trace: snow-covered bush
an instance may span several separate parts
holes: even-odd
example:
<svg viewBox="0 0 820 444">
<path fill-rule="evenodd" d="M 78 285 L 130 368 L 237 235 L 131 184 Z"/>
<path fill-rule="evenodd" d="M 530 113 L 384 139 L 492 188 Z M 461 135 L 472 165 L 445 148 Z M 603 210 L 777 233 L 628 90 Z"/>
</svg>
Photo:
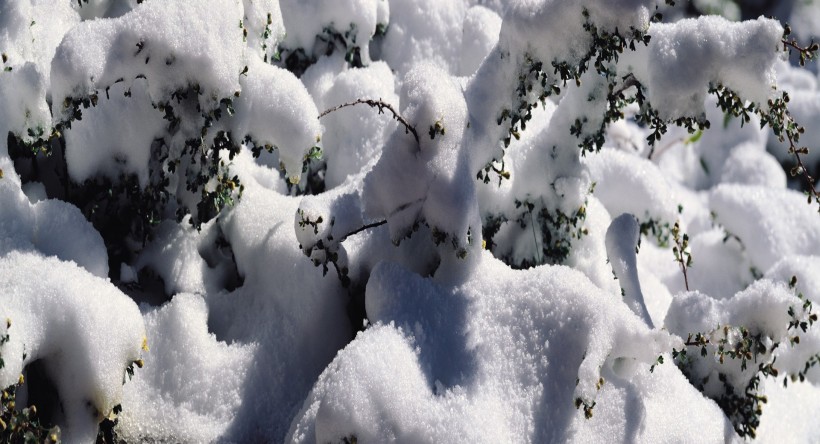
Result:
<svg viewBox="0 0 820 444">
<path fill-rule="evenodd" d="M 0 339 L 0 386 L 7 387 L 0 412 L 4 432 L 54 434 L 69 442 L 121 439 L 130 442 L 366 442 L 734 441 L 747 437 L 807 439 L 818 435 L 820 340 L 813 304 L 820 302 L 820 199 L 816 190 L 818 81 L 809 67 L 818 49 L 810 16 L 820 6 L 788 1 L 768 12 L 794 21 L 794 30 L 743 2 L 631 0 L 81 0 L 7 0 L 0 8 L 0 319 L 12 319 Z"/>
</svg>

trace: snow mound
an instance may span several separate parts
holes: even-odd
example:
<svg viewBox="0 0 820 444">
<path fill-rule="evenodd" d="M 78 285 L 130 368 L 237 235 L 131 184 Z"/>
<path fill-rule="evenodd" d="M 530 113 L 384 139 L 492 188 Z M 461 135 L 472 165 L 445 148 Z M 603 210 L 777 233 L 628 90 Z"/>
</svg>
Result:
<svg viewBox="0 0 820 444">
<path fill-rule="evenodd" d="M 451 74 L 456 74 L 459 68 L 462 46 L 462 25 L 465 18 L 466 6 L 464 1 L 414 0 L 390 0 L 391 16 L 389 28 L 382 45 L 382 53 L 385 61 L 400 74 L 404 75 L 416 65 L 422 63 L 430 63 Z"/>
<path fill-rule="evenodd" d="M 0 386 L 6 387 L 16 382 L 26 366 L 40 360 L 54 384 L 64 413 L 64 439 L 68 442 L 92 442 L 97 432 L 97 424 L 122 402 L 126 368 L 139 358 L 145 335 L 143 321 L 136 304 L 107 281 L 92 275 L 73 264 L 27 252 L 13 252 L 0 259 L 0 318 L 10 320 L 11 326 L 7 331 L 10 341 L 0 348 L 6 365 L 0 371 Z"/>
<path fill-rule="evenodd" d="M 143 313 L 151 351 L 145 353 L 145 365 L 125 387 L 122 404 L 123 410 L 117 430 L 119 436 L 131 443 L 164 436 L 178 442 L 207 442 L 217 440 L 236 415 L 237 409 L 241 406 L 243 385 L 257 345 L 228 344 L 218 341 L 207 329 L 208 307 L 200 295 L 178 294 L 167 305 Z"/>
<path fill-rule="evenodd" d="M 779 57 L 783 28 L 777 20 L 764 18 L 738 23 L 734 23 L 718 16 L 703 16 L 696 19 L 685 19 L 669 24 L 655 24 L 650 27 L 651 42 L 648 49 L 647 73 L 636 72 L 638 79 L 647 81 L 650 103 L 666 118 L 681 116 L 698 117 L 701 113 L 709 84 L 721 84 L 732 89 L 745 99 L 764 104 L 773 94 L 776 83 L 775 64 Z M 692 63 L 696 58 L 699 63 Z"/>
<path fill-rule="evenodd" d="M 781 258 L 794 254 L 816 254 L 820 249 L 820 221 L 817 216 L 817 204 L 808 205 L 805 196 L 795 191 L 782 189 L 772 189 L 755 186 L 732 185 L 728 184 L 717 187 L 710 193 L 709 207 L 716 215 L 717 220 L 730 233 L 739 237 L 746 247 L 748 256 L 756 268 L 764 273 Z"/>
<path fill-rule="evenodd" d="M 102 237 L 85 218 L 78 208 L 68 203 L 54 199 L 31 203 L 19 186 L 7 177 L 0 181 L 0 205 L 4 208 L 0 217 L 0 254 L 8 254 L 16 250 L 36 250 L 45 255 L 53 255 L 65 261 L 72 261 L 98 277 L 105 279 L 108 275 L 108 256 Z"/>
<path fill-rule="evenodd" d="M 468 249 L 475 248 L 481 228 L 475 196 L 474 171 L 471 170 L 469 150 L 462 149 L 461 145 L 467 123 L 467 110 L 461 89 L 448 75 L 433 65 L 418 65 L 404 77 L 401 99 L 403 116 L 418 132 L 418 141 L 401 126 L 395 130 L 379 160 L 365 180 L 363 194 L 365 216 L 370 219 L 386 219 L 393 241 L 397 243 L 411 234 L 417 224 L 426 223 L 434 230 L 438 230 L 460 255 L 465 255 Z"/>
<path fill-rule="evenodd" d="M 323 36 L 324 30 L 331 29 L 342 35 L 347 45 L 359 47 L 364 65 L 369 63 L 369 43 L 375 33 L 378 25 L 386 25 L 389 18 L 389 8 L 386 0 L 279 0 L 280 5 L 287 32 L 283 44 L 291 50 L 302 49 L 308 54 L 312 54 L 314 50 L 314 42 Z M 318 57 L 322 54 L 314 54 Z"/>
<path fill-rule="evenodd" d="M 276 147 L 281 161 L 292 183 L 297 183 L 302 171 L 303 160 L 311 148 L 320 142 L 322 131 L 318 118 L 319 112 L 304 85 L 290 72 L 278 67 L 270 65 L 255 57 L 249 60 L 247 77 L 242 79 L 242 95 L 235 103 L 235 115 L 232 121 L 233 136 L 239 140 L 249 137 L 259 146 L 270 145 Z"/>
<path fill-rule="evenodd" d="M 676 190 L 662 173 L 651 161 L 623 151 L 606 149 L 584 158 L 591 177 L 596 182 L 594 194 L 603 204 L 611 215 L 632 214 L 641 220 L 651 219 L 672 224 L 678 218 L 677 207 L 681 200 Z"/>
<path fill-rule="evenodd" d="M 669 377 L 659 384 L 644 368 L 677 341 L 663 332 L 652 331 L 617 298 L 601 292 L 579 273 L 563 267 L 545 267 L 515 272 L 486 254 L 468 283 L 444 287 L 414 274 L 395 264 L 383 263 L 372 272 L 366 295 L 367 310 L 376 325 L 357 336 L 322 374 L 292 426 L 288 439 L 297 442 L 333 442 L 352 435 L 364 441 L 459 442 L 463 440 L 533 442 L 580 440 L 592 433 L 592 424 L 613 424 L 611 415 L 624 415 L 606 406 L 604 396 L 617 405 L 630 398 L 624 392 L 637 389 L 658 404 L 671 401 L 659 393 L 674 389 L 692 399 L 700 396 L 681 376 Z M 714 441 L 723 439 L 723 421 L 700 416 L 715 409 L 702 401 L 705 410 L 684 421 L 702 421 Z M 681 420 L 658 414 L 645 428 L 655 434 Z M 576 398 L 590 404 L 597 399 L 592 420 L 585 420 L 583 410 L 576 410 Z M 611 435 L 627 437 L 626 427 L 616 426 Z M 605 418 L 602 423 L 595 422 L 600 411 Z M 672 413 L 671 403 L 664 411 Z"/>
<path fill-rule="evenodd" d="M 129 13 L 115 19 L 86 21 L 72 28 L 57 48 L 51 67 L 51 86 L 52 110 L 55 121 L 65 120 L 70 103 L 64 103 L 67 98 L 84 98 L 122 81 L 128 86 L 139 77 L 145 77 L 148 84 L 148 94 L 155 103 L 163 102 L 175 91 L 197 84 L 201 87 L 200 104 L 205 111 L 217 107 L 220 99 L 233 96 L 240 89 L 239 78 L 244 66 L 245 53 L 242 30 L 238 25 L 242 17 L 242 8 L 234 2 L 207 1 L 194 4 L 184 1 L 147 2 Z"/>
</svg>

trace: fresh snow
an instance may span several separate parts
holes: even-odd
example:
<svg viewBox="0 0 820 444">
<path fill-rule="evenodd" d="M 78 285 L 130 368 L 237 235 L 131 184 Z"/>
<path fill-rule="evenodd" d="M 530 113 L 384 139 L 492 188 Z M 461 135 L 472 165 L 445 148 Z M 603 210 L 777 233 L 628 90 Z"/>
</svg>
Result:
<svg viewBox="0 0 820 444">
<path fill-rule="evenodd" d="M 742 394 L 763 362 L 719 361 L 717 341 L 759 335 L 779 376 L 760 376 L 759 393 L 767 397 L 756 433 L 760 442 L 807 442 L 819 437 L 820 369 L 804 366 L 820 353 L 820 329 L 791 323 L 820 304 L 820 221 L 818 204 L 799 191 L 787 145 L 753 115 L 748 123 L 726 118 L 708 89 L 720 84 L 759 104 L 788 91 L 791 116 L 803 126 L 804 162 L 816 175 L 820 152 L 820 90 L 815 67 L 799 68 L 782 51 L 783 22 L 762 17 L 740 22 L 747 12 L 733 2 L 695 1 L 695 6 L 724 15 L 686 18 L 684 8 L 650 0 L 86 0 L 5 0 L 0 12 L 0 389 L 18 383 L 17 407 L 43 401 L 33 385 L 51 383 L 49 417 L 66 443 L 94 443 L 101 421 L 116 418 L 115 435 L 126 442 L 647 442 L 743 442 L 716 401 L 728 387 Z M 646 32 L 650 39 L 607 66 L 628 98 L 638 91 L 627 79 L 638 81 L 661 118 L 708 118 L 710 129 L 693 133 L 673 124 L 653 148 L 635 103 L 623 108 L 624 118 L 603 128 L 609 83 L 589 62 L 587 73 L 563 83 L 551 63 L 578 64 L 593 40 L 584 25 L 585 16 L 601 32 Z M 776 10 L 803 44 L 819 34 L 820 3 L 786 2 Z M 160 210 L 115 224 L 104 219 L 125 202 L 124 187 L 164 198 Z M 216 216 L 195 226 L 199 200 L 220 185 L 233 199 Z M 540 101 L 539 86 L 519 89 L 536 63 L 560 90 Z M 684 273 L 672 250 L 680 247 L 670 231 L 677 222 L 693 261 Z M 603 148 L 582 153 L 578 143 L 603 129 Z M 707 335 L 709 346 L 687 346 L 697 332 Z M 570 245 L 559 264 L 543 252 L 557 250 Z M 235 153 L 207 151 L 217 143 L 231 144 Z M 532 115 L 525 125 L 510 118 L 518 110 Z M 202 171 L 209 174 L 199 190 L 190 185 Z M 659 11 L 667 21 L 650 20 Z"/>
</svg>

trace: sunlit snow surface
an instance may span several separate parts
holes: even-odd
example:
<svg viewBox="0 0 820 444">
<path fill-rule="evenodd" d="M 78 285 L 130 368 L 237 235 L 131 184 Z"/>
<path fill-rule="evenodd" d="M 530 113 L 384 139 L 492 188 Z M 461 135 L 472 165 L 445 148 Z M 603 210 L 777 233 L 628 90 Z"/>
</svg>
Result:
<svg viewBox="0 0 820 444">
<path fill-rule="evenodd" d="M 791 93 L 791 114 L 807 129 L 801 141 L 814 148 L 804 159 L 811 166 L 820 160 L 820 90 L 817 75 L 780 60 L 781 23 L 763 18 L 739 24 L 714 16 L 649 26 L 656 4 L 651 0 L 157 0 L 0 0 L 0 261 L 0 309 L 3 360 L 0 387 L 11 386 L 32 362 L 43 362 L 62 408 L 56 418 L 66 442 L 94 442 L 98 423 L 120 405 L 116 435 L 128 442 L 337 442 L 354 437 L 360 442 L 742 442 L 717 404 L 692 385 L 671 360 L 689 334 L 726 324 L 751 325 L 784 344 L 775 352 L 780 372 L 796 372 L 820 347 L 820 332 L 811 329 L 795 347 L 788 346 L 788 308 L 800 303 L 786 284 L 796 275 L 798 292 L 820 305 L 820 218 L 817 206 L 787 186 L 788 147 L 753 121 L 726 120 L 706 91 L 719 82 L 763 104 L 779 89 Z M 54 197 L 52 183 L 24 182 L 32 167 L 10 160 L 8 133 L 28 143 L 68 118 L 70 100 L 96 93 L 98 102 L 64 130 L 66 181 L 133 175 L 142 188 L 152 180 L 152 146 L 164 136 L 173 155 L 201 130 L 185 119 L 171 133 L 162 111 L 175 91 L 196 84 L 201 94 L 189 102 L 191 115 L 212 112 L 230 99 L 233 109 L 201 139 L 210 144 L 217 130 L 277 148 L 254 159 L 248 146 L 226 162 L 245 188 L 240 201 L 197 230 L 171 217 L 158 224 L 150 238 L 128 241 L 139 252 L 127 263 L 111 263 L 102 237 L 78 208 Z M 569 127 L 583 118 L 582 137 L 601 127 L 606 82 L 592 70 L 533 110 L 533 118 L 504 152 L 499 115 L 515 103 L 522 62 L 576 58 L 591 42 L 581 23 L 584 9 L 601 30 L 649 29 L 650 44 L 624 53 L 614 70 L 643 82 L 660 116 L 707 116 L 712 128 L 697 138 L 673 125 L 651 155 L 646 130 L 628 119 L 610 125 L 602 151 L 581 156 Z M 803 383 L 782 384 L 782 377 L 763 379 L 766 403 L 758 432 L 760 442 L 807 442 L 820 437 L 820 370 L 814 368 Z M 482 248 L 482 221 L 507 214 L 493 238 L 495 254 L 517 264 L 536 258 L 545 237 L 519 218 L 523 201 L 572 215 L 583 205 L 585 236 L 575 240 L 564 265 L 515 270 Z M 679 224 L 688 237 L 694 263 L 688 271 L 689 290 L 669 245 L 638 233 L 640 222 Z M 289 187 L 306 185 L 303 162 L 316 146 L 323 150 L 325 192 L 295 197 Z M 795 34 L 805 39 L 818 34 L 820 5 L 796 1 L 792 17 Z M 419 141 L 389 112 L 356 105 L 319 117 L 320 112 L 359 99 L 380 99 L 417 130 Z M 694 371 L 699 378 L 726 372 L 730 381 L 746 381 L 751 371 L 703 361 Z M 343 49 L 326 56 L 329 34 L 359 48 L 362 68 L 350 68 Z M 485 184 L 475 174 L 503 154 L 510 178 Z M 176 175 L 166 188 L 184 203 L 196 198 Z M 296 74 L 285 69 L 296 50 L 311 62 Z M 367 314 L 365 325 L 351 325 L 359 309 Z M 138 360 L 145 365 L 128 378 L 125 370 Z M 590 419 L 576 403 L 595 405 Z M 342 286 L 342 269 L 353 285 Z"/>
</svg>

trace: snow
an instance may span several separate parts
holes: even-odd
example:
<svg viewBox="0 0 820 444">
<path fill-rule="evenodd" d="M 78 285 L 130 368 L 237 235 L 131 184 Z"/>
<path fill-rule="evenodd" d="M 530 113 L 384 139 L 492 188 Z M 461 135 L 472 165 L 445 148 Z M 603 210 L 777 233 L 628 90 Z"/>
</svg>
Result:
<svg viewBox="0 0 820 444">
<path fill-rule="evenodd" d="M 776 65 L 780 86 L 790 94 L 790 111 L 796 122 L 803 126 L 806 132 L 801 138 L 800 145 L 809 147 L 809 154 L 803 156 L 804 162 L 809 165 L 816 164 L 820 159 L 820 146 L 817 142 L 820 138 L 817 122 L 820 117 L 819 93 L 817 86 L 817 77 L 809 71 L 797 68 L 792 68 L 786 62 Z M 790 161 L 788 154 L 788 141 L 781 142 L 775 137 L 770 137 L 768 149 L 781 162 Z"/>
<path fill-rule="evenodd" d="M 477 242 L 473 241 L 469 233 L 480 233 L 478 210 L 475 198 L 469 153 L 459 149 L 467 125 L 467 108 L 460 88 L 437 67 L 424 63 L 408 73 L 403 80 L 400 100 L 403 104 L 401 113 L 419 132 L 419 142 L 399 127 L 390 138 L 390 150 L 386 150 L 365 180 L 363 194 L 365 215 L 374 220 L 386 218 L 392 239 L 396 243 L 412 232 L 414 225 L 423 222 L 449 236 L 454 250 L 474 248 Z M 441 129 L 435 132 L 436 124 Z"/>
<path fill-rule="evenodd" d="M 462 1 L 414 0 L 389 0 L 391 14 L 390 31 L 386 36 L 382 46 L 385 61 L 400 74 L 405 74 L 414 66 L 423 62 L 431 63 L 450 73 L 455 74 L 460 66 L 463 33 L 462 27 L 465 20 L 466 4 Z"/>
<path fill-rule="evenodd" d="M 701 291 L 717 299 L 729 298 L 749 285 L 754 279 L 752 272 L 753 266 L 744 253 L 744 244 L 734 238 L 728 237 L 724 230 L 712 229 L 693 236 L 691 240 L 691 252 L 697 262 L 689 271 L 691 278 L 690 289 Z M 672 287 L 680 291 L 685 288 L 680 285 Z M 721 269 L 720 273 L 714 272 Z"/>
<path fill-rule="evenodd" d="M 229 345 L 216 339 L 207 326 L 208 308 L 202 297 L 193 294 L 181 293 L 160 308 L 146 310 L 143 314 L 151 350 L 144 354 L 145 365 L 124 388 L 122 426 L 118 431 L 124 439 L 135 442 L 150 437 L 175 436 L 188 442 L 204 442 L 216 440 L 223 431 L 223 425 L 234 418 L 236 409 L 241 405 L 242 383 L 255 351 L 256 345 Z"/>
<path fill-rule="evenodd" d="M 64 439 L 69 442 L 92 442 L 96 434 L 98 421 L 109 414 L 122 400 L 126 366 L 139 359 L 145 331 L 142 318 L 135 303 L 106 280 L 92 275 L 76 265 L 30 252 L 13 252 L 0 259 L 0 290 L 4 296 L 0 316 L 11 321 L 11 327 L 6 330 L 11 340 L 2 347 L 5 366 L 0 371 L 0 385 L 6 387 L 15 382 L 27 365 L 41 359 L 56 388 L 65 416 Z M 34 279 L 19 279 L 30 275 Z"/>
<path fill-rule="evenodd" d="M 609 260 L 612 265 L 614 274 L 621 284 L 624 300 L 631 310 L 645 322 L 650 328 L 654 327 L 645 304 L 638 277 L 636 252 L 640 234 L 639 226 L 636 219 L 630 214 L 623 214 L 613 220 L 606 234 L 606 243 Z"/>
<path fill-rule="evenodd" d="M 367 106 L 358 105 L 331 113 L 322 118 L 321 122 L 324 127 L 322 139 L 323 158 L 327 165 L 325 184 L 329 188 L 341 185 L 349 176 L 367 172 L 378 159 L 387 138 L 396 127 L 395 121 L 387 114 L 381 114 Z M 395 108 L 399 108 L 399 98 L 395 92 L 395 80 L 389 66 L 383 62 L 375 62 L 367 67 L 337 71 L 336 69 L 328 70 L 325 74 L 324 86 L 312 85 L 320 80 L 310 81 L 314 76 L 319 77 L 320 65 L 314 65 L 302 78 L 311 91 L 317 106 L 322 111 L 363 98 L 380 100 L 391 105 Z"/>
<path fill-rule="evenodd" d="M 653 0 L 248 0 L 84 1 L 9 0 L 0 4 L 0 267 L 0 389 L 24 379 L 16 405 L 34 403 L 32 364 L 41 363 L 55 388 L 56 417 L 64 442 L 94 442 L 100 421 L 120 410 L 114 432 L 126 442 L 379 442 L 741 442 L 732 421 L 714 400 L 726 392 L 719 373 L 738 394 L 759 374 L 759 393 L 768 397 L 757 432 L 761 442 L 816 440 L 820 371 L 811 367 L 799 383 L 792 379 L 820 349 L 818 325 L 794 326 L 794 319 L 810 321 L 820 299 L 820 222 L 817 208 L 786 173 L 794 159 L 759 119 L 726 119 L 707 89 L 719 83 L 760 104 L 787 90 L 791 115 L 806 128 L 800 142 L 813 150 L 802 158 L 817 176 L 820 100 L 817 75 L 784 60 L 781 22 L 764 17 L 737 23 L 715 15 L 690 18 Z M 670 122 L 665 138 L 650 147 L 638 104 L 625 106 L 623 119 L 605 126 L 608 88 L 621 86 L 630 73 L 641 83 L 648 102 L 664 117 L 706 117 L 711 129 L 693 133 Z M 595 71 L 594 54 L 586 72 L 564 84 L 551 63 L 578 64 L 593 42 L 584 20 L 601 32 L 645 32 L 652 38 L 609 63 L 610 78 Z M 168 200 L 151 221 L 135 219 L 118 227 L 106 218 L 117 206 L 87 202 L 86 184 L 107 185 L 112 198 L 133 180 L 138 188 Z M 218 169 L 226 169 L 232 194 L 216 217 L 195 227 L 181 211 L 201 196 L 190 181 L 201 172 L 212 191 Z M 767 348 L 745 369 L 737 359 L 721 363 L 714 355 L 722 332 L 736 340 L 743 327 L 763 338 Z M 815 35 L 816 5 L 793 2 L 797 38 Z M 676 223 L 692 257 L 685 276 L 672 251 Z M 731 17 L 748 16 L 746 7 L 702 0 L 698 5 Z M 684 343 L 699 331 L 711 339 L 705 359 Z M 602 130 L 603 147 L 584 151 L 578 144 Z M 230 141 L 232 153 L 211 149 L 220 133 Z M 758 364 L 773 361 L 778 377 L 760 375 Z M 670 22 L 651 23 L 655 11 L 669 12 Z M 688 364 L 672 355 L 685 348 L 694 359 Z M 145 233 L 127 233 L 128 225 L 146 227 Z M 541 62 L 545 84 L 531 68 Z M 38 141 L 51 155 L 30 151 Z M 565 256 L 546 256 L 564 246 Z"/>
<path fill-rule="evenodd" d="M 24 64 L 9 72 L 3 72 L 3 81 L 0 85 L 0 91 L 5 99 L 0 107 L 0 129 L 4 135 L 11 132 L 28 141 L 32 141 L 27 129 L 46 128 L 50 126 L 50 114 L 45 100 L 46 90 L 46 84 L 43 74 L 37 70 L 36 65 L 30 62 Z M 0 154 L 7 155 L 6 138 L 0 142 Z"/>
<path fill-rule="evenodd" d="M 458 73 L 463 76 L 472 75 L 492 50 L 497 43 L 502 23 L 501 17 L 486 7 L 478 5 L 468 9 L 464 17 L 463 31 L 460 63 Z"/>
<path fill-rule="evenodd" d="M 31 142 L 27 129 L 49 128 L 51 120 L 47 101 L 51 62 L 57 47 L 65 34 L 80 21 L 77 13 L 69 6 L 69 2 L 58 3 L 41 1 L 13 1 L 0 4 L 0 49 L 3 55 L 3 67 L 2 78 L 0 89 L 3 99 L 0 108 L 0 132 L 3 136 L 0 142 L 0 155 L 5 154 L 5 135 L 10 131 Z"/>
<path fill-rule="evenodd" d="M 591 177 L 595 178 L 595 195 L 604 205 L 610 214 L 617 215 L 628 213 L 641 218 L 653 219 L 662 222 L 674 223 L 677 216 L 677 206 L 682 201 L 663 173 L 648 160 L 625 152 L 610 150 L 603 151 L 586 159 Z"/>
<path fill-rule="evenodd" d="M 206 110 L 214 108 L 222 98 L 231 97 L 240 90 L 239 77 L 244 67 L 242 33 L 238 25 L 242 17 L 242 9 L 233 1 L 223 4 L 216 1 L 194 4 L 183 1 L 150 2 L 116 19 L 84 21 L 70 30 L 57 48 L 51 67 L 51 93 L 53 118 L 58 122 L 66 118 L 64 102 L 65 98 L 81 98 L 94 93 L 102 94 L 104 89 L 113 85 L 120 79 L 129 86 L 141 75 L 147 78 L 149 96 L 154 103 L 165 102 L 171 93 L 195 83 L 201 86 L 200 104 Z M 220 14 L 212 14 L 217 8 Z"/>
<path fill-rule="evenodd" d="M 715 214 L 718 221 L 725 226 L 728 232 L 734 234 L 744 241 L 749 257 L 758 270 L 765 272 L 781 258 L 794 254 L 813 254 L 820 251 L 820 222 L 817 218 L 817 204 L 807 205 L 805 197 L 800 193 L 790 190 L 765 188 L 758 186 L 749 186 L 728 184 L 717 187 L 710 192 L 709 207 Z"/>
<path fill-rule="evenodd" d="M 782 26 L 775 20 L 762 18 L 741 23 L 734 23 L 718 16 L 705 16 L 695 19 L 686 19 L 670 24 L 658 24 L 652 27 L 650 33 L 652 39 L 647 51 L 647 68 L 639 67 L 635 76 L 649 84 L 649 100 L 662 116 L 684 116 L 697 117 L 702 112 L 708 85 L 721 84 L 735 91 L 747 100 L 765 104 L 771 95 L 776 81 L 774 66 L 777 52 L 783 33 Z M 690 63 L 696 58 L 699 63 Z"/>
<path fill-rule="evenodd" d="M 388 19 L 390 9 L 383 6 L 388 0 L 279 0 L 286 31 L 284 45 L 291 50 L 302 48 L 309 54 L 313 53 L 314 43 L 327 27 L 343 35 L 347 45 L 360 47 L 363 60 L 365 64 L 369 59 L 369 43 L 375 32 L 378 24 L 385 24 Z"/>
<path fill-rule="evenodd" d="M 109 269 L 107 252 L 101 236 L 85 218 L 78 208 L 68 203 L 55 199 L 30 202 L 20 188 L 7 178 L 0 182 L 0 204 L 4 210 L 0 222 L 4 235 L 0 242 L 0 253 L 6 255 L 17 250 L 24 251 L 38 251 L 46 255 L 55 256 L 66 261 L 72 261 L 90 273 L 101 278 L 107 278 Z"/>
<path fill-rule="evenodd" d="M 759 149 L 759 146 L 749 145 L 741 145 L 732 150 L 725 162 L 720 178 L 720 183 L 733 183 L 745 185 L 758 185 L 773 189 L 782 189 L 786 187 L 787 179 L 786 174 L 773 156 Z"/>
<path fill-rule="evenodd" d="M 248 47 L 264 60 L 272 60 L 279 49 L 279 44 L 284 40 L 286 33 L 279 0 L 243 0 L 244 12 L 243 26 L 249 30 L 246 38 Z"/>
<path fill-rule="evenodd" d="M 289 439 L 298 442 L 331 442 L 352 435 L 367 441 L 459 442 L 463 440 L 486 440 L 581 441 L 594 433 L 589 422 L 572 420 L 579 415 L 572 403 L 575 396 L 598 398 L 606 424 L 624 411 L 608 410 L 601 398 L 612 395 L 608 387 L 642 391 L 660 405 L 673 401 L 660 392 L 673 389 L 690 398 L 688 383 L 681 379 L 659 383 L 647 373 L 637 379 L 623 373 L 627 362 L 653 362 L 656 352 L 674 340 L 665 333 L 651 330 L 620 301 L 596 289 L 580 274 L 566 268 L 540 268 L 528 271 L 512 271 L 485 253 L 471 281 L 455 286 L 439 286 L 430 280 L 415 276 L 397 264 L 382 264 L 374 270 L 367 288 L 367 307 L 377 324 L 358 336 L 323 373 L 291 429 Z M 706 420 L 704 411 L 674 420 L 659 414 L 647 423 L 645 440 L 661 430 L 676 429 L 674 422 L 703 421 L 704 439 L 722 440 L 722 420 Z M 601 375 L 607 379 L 597 396 L 595 385 Z M 589 330 L 591 336 L 583 338 L 577 333 Z M 591 424 L 600 413 L 596 406 Z"/>
<path fill-rule="evenodd" d="M 79 14 L 83 20 L 93 20 L 98 18 L 117 17 L 122 15 L 130 11 L 138 4 L 137 0 L 122 0 L 118 1 L 106 0 L 85 0 L 81 2 L 71 3 L 71 5 Z"/>
<path fill-rule="evenodd" d="M 205 294 L 208 290 L 215 291 L 222 286 L 223 276 L 228 272 L 218 264 L 214 267 L 210 267 L 200 251 L 200 245 L 205 243 L 206 236 L 194 229 L 188 224 L 180 224 L 170 221 L 165 221 L 158 227 L 154 238 L 143 250 L 133 265 L 134 272 L 138 272 L 146 268 L 150 269 L 163 279 L 166 294 L 187 293 L 194 293 Z"/>
<path fill-rule="evenodd" d="M 339 349 L 351 339 L 351 326 L 346 314 L 345 292 L 334 273 L 325 275 L 306 258 L 300 249 L 292 222 L 300 200 L 267 190 L 249 181 L 242 201 L 220 225 L 228 243 L 233 246 L 237 269 L 243 280 L 243 285 L 230 293 L 224 292 L 209 296 L 209 328 L 220 340 L 233 344 L 259 344 L 242 386 L 242 404 L 233 422 L 223 424 L 225 436 L 242 441 L 257 441 L 265 437 L 283 437 L 315 380 Z"/>
<path fill-rule="evenodd" d="M 803 40 L 807 40 L 820 35 L 820 28 L 818 28 L 818 20 L 820 17 L 820 10 L 816 2 L 794 2 L 792 7 L 791 14 L 788 20 L 796 36 Z"/>
<path fill-rule="evenodd" d="M 241 140 L 247 136 L 251 138 L 257 146 L 271 145 L 276 147 L 281 161 L 289 177 L 296 183 L 302 171 L 303 158 L 312 147 L 320 142 L 322 132 L 318 119 L 319 112 L 303 84 L 291 73 L 281 68 L 267 64 L 256 58 L 252 58 L 248 66 L 248 76 L 242 82 L 242 96 L 236 101 L 233 131 L 233 135 Z"/>
<path fill-rule="evenodd" d="M 613 278 L 613 270 L 608 261 L 605 237 L 612 221 L 610 215 L 595 196 L 590 196 L 587 203 L 585 226 L 588 234 L 577 241 L 565 264 L 584 273 L 595 285 L 611 294 L 620 294 L 620 287 L 617 280 Z"/>
<path fill-rule="evenodd" d="M 777 349 L 766 351 L 764 355 L 773 353 L 776 357 L 779 369 L 791 372 L 802 370 L 801 364 L 806 362 L 812 353 L 810 347 L 789 345 L 789 338 L 800 331 L 792 332 L 787 329 L 790 306 L 799 314 L 802 310 L 802 301 L 789 291 L 785 283 L 760 279 L 729 299 L 717 300 L 697 291 L 684 294 L 674 300 L 668 312 L 665 324 L 671 333 L 682 335 L 691 332 L 702 332 L 712 338 L 713 344 L 718 336 L 723 334 L 723 325 L 732 327 L 751 325 L 756 326 L 748 332 L 752 335 L 760 334 L 768 341 L 782 344 Z M 707 380 L 704 393 L 713 397 L 723 389 L 717 378 L 718 373 L 724 373 L 727 383 L 739 390 L 744 389 L 757 369 L 757 365 L 750 365 L 744 369 L 738 362 L 718 363 L 716 359 L 703 359 L 695 362 L 693 366 L 693 377 L 697 380 Z M 811 331 L 807 334 L 802 334 L 801 342 L 808 341 L 816 346 L 818 338 L 816 332 Z"/>
<path fill-rule="evenodd" d="M 127 88 L 122 84 L 114 85 L 110 90 L 111 99 L 102 101 L 99 105 L 85 111 L 84 119 L 73 124 L 71 129 L 65 132 L 68 171 L 74 181 L 81 182 L 93 178 L 102 173 L 112 180 L 118 180 L 121 174 L 132 174 L 136 175 L 142 188 L 148 185 L 152 142 L 163 134 L 167 125 L 160 114 L 153 109 L 148 92 L 148 86 L 145 80 L 135 80 L 130 88 L 130 98 L 123 95 Z"/>
</svg>

